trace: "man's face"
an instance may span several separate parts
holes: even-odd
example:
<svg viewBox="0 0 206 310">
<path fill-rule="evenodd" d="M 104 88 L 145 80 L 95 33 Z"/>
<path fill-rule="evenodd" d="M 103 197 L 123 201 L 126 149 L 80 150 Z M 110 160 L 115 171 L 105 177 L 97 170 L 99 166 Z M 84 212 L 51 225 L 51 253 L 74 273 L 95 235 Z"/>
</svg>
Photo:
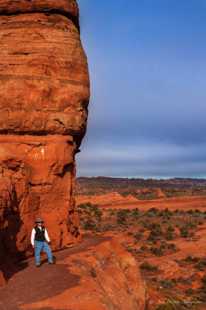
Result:
<svg viewBox="0 0 206 310">
<path fill-rule="evenodd" d="M 40 228 L 42 226 L 42 222 L 38 222 L 37 224 Z"/>
</svg>

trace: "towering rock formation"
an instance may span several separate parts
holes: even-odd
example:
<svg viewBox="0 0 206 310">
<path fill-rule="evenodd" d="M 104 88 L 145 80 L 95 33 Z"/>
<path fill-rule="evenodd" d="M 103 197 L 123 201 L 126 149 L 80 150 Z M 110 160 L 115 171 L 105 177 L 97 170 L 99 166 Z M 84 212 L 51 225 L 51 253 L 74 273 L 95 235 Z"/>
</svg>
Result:
<svg viewBox="0 0 206 310">
<path fill-rule="evenodd" d="M 77 153 L 86 129 L 89 98 L 89 81 L 87 60 L 81 44 L 79 30 L 79 15 L 77 3 L 73 0 L 0 0 L 0 262 L 2 263 L 5 257 L 15 257 L 17 253 L 24 253 L 28 251 L 30 243 L 30 233 L 36 215 L 43 217 L 51 235 L 53 248 L 58 249 L 79 238 L 78 221 L 75 211 L 74 190 L 75 172 L 75 153 Z"/>
</svg>

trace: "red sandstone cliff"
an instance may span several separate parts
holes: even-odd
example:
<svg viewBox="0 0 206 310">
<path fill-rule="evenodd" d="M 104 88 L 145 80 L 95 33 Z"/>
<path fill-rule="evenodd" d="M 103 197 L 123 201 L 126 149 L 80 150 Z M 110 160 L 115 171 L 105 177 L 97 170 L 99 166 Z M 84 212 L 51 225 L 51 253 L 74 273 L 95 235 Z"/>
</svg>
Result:
<svg viewBox="0 0 206 310">
<path fill-rule="evenodd" d="M 4 258 L 15 258 L 17 253 L 23 254 L 28 253 L 30 242 L 30 232 L 35 218 L 38 214 L 44 218 L 51 236 L 53 249 L 58 249 L 79 238 L 78 219 L 75 213 L 74 188 L 75 174 L 75 155 L 86 132 L 89 96 L 89 81 L 87 61 L 80 39 L 78 18 L 79 14 L 76 0 L 24 0 L 20 1 L 6 0 L 0 0 L 0 164 L 0 264 L 4 263 Z"/>
</svg>

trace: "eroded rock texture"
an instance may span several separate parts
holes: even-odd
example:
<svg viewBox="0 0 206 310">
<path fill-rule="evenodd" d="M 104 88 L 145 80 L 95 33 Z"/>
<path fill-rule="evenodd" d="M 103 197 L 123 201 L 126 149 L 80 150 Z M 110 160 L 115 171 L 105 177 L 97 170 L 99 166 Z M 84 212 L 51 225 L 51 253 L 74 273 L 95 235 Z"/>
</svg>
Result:
<svg viewBox="0 0 206 310">
<path fill-rule="evenodd" d="M 15 257 L 17 253 L 27 253 L 30 241 L 30 232 L 35 218 L 38 214 L 44 218 L 52 239 L 54 249 L 58 249 L 79 238 L 78 221 L 75 211 L 74 193 L 75 167 L 75 155 L 85 134 L 86 130 L 89 96 L 89 82 L 87 60 L 80 41 L 77 3 L 73 0 L 0 0 L 0 230 L 0 263 L 9 257 Z"/>
<path fill-rule="evenodd" d="M 147 289 L 144 281 L 141 275 L 138 264 L 133 256 L 121 246 L 119 237 L 94 236 L 84 239 L 82 243 L 73 248 L 58 252 L 57 257 L 58 263 L 54 266 L 49 266 L 45 264 L 39 269 L 34 269 L 32 264 L 29 263 L 28 267 L 16 273 L 6 287 L 0 289 L 0 308 L 8 310 L 44 310 L 119 310 L 147 310 Z"/>
</svg>

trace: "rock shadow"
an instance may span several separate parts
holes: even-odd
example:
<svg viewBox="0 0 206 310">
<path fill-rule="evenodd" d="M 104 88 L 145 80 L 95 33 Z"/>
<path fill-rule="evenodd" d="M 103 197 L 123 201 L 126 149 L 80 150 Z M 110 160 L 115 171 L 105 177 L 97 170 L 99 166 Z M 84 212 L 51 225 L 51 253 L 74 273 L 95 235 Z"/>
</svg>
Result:
<svg viewBox="0 0 206 310">
<path fill-rule="evenodd" d="M 23 223 L 20 216 L 19 205 L 15 189 L 15 187 L 11 185 L 10 191 L 8 188 L 8 199 L 5 199 L 5 197 L 0 196 L 0 206 L 3 210 L 1 217 L 3 223 L 2 225 L 3 227 L 0 231 L 0 269 L 3 273 L 6 280 L 9 280 L 13 275 L 15 273 L 27 267 L 29 265 L 25 261 L 21 262 L 26 258 L 23 252 L 19 252 L 19 251 L 16 245 L 17 235 Z"/>
<path fill-rule="evenodd" d="M 78 285 L 80 281 L 80 277 L 76 275 L 71 273 L 68 269 L 68 265 L 63 264 L 53 265 L 46 265 L 46 264 L 41 267 L 37 268 L 34 266 L 28 268 L 15 275 L 8 283 L 6 286 L 0 289 L 0 310 L 17 310 L 20 305 L 29 304 L 41 301 L 46 299 L 51 298 L 62 293 L 62 292 Z"/>
</svg>

